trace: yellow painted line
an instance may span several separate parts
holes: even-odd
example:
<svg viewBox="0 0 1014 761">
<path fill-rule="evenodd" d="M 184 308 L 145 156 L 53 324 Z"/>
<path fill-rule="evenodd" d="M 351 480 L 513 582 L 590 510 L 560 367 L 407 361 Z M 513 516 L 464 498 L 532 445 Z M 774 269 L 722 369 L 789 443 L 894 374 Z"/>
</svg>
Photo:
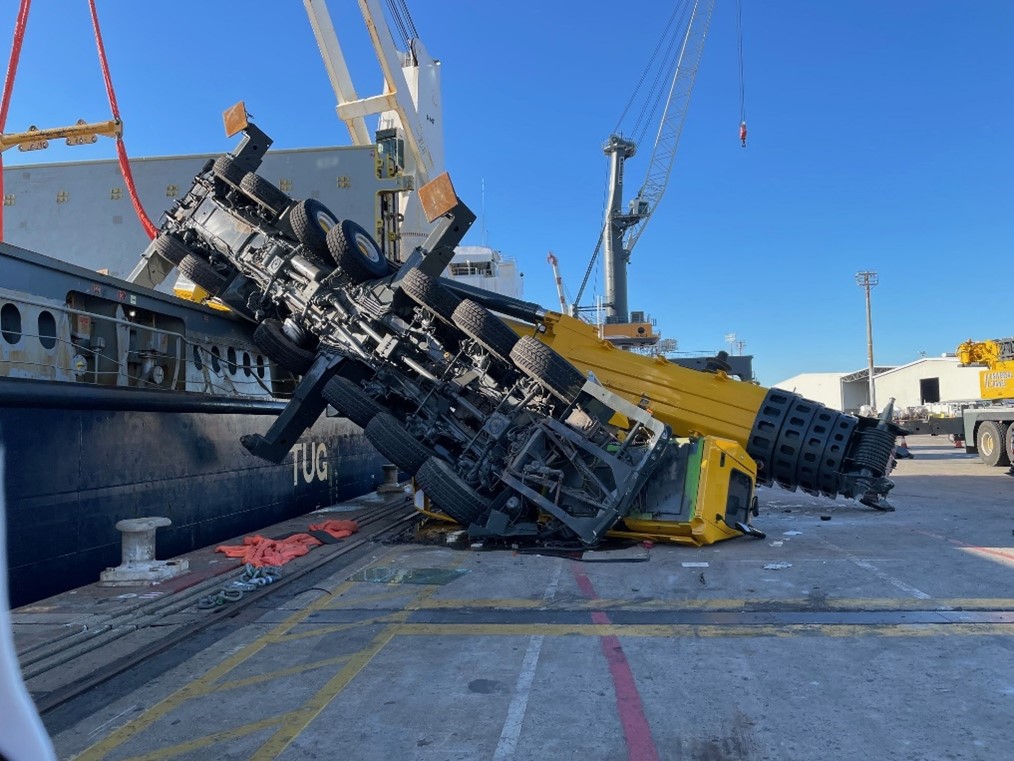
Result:
<svg viewBox="0 0 1014 761">
<path fill-rule="evenodd" d="M 286 632 L 319 609 L 325 608 L 333 599 L 329 596 L 323 596 L 302 610 L 295 612 L 269 632 L 250 643 L 195 680 L 163 699 L 132 721 L 118 728 L 102 740 L 84 751 L 78 758 L 82 761 L 92 761 L 104 758 L 114 749 L 138 735 L 188 700 L 211 692 L 219 679 L 272 643 L 272 638 Z M 351 588 L 352 582 L 345 582 L 334 591 L 336 596 Z"/>
<path fill-rule="evenodd" d="M 395 585 L 385 585 L 385 588 L 396 586 L 400 589 L 375 594 L 358 596 L 353 594 L 344 596 L 340 599 L 336 599 L 333 605 L 328 607 L 338 609 L 357 605 L 363 603 L 369 603 L 392 600 L 404 597 L 411 597 L 415 595 L 417 590 L 412 590 L 405 588 L 410 585 L 401 584 Z M 368 584 L 373 587 L 377 587 L 379 585 L 373 582 L 354 582 L 358 585 Z"/>
<path fill-rule="evenodd" d="M 275 734 L 250 757 L 251 761 L 268 761 L 280 755 L 288 746 L 360 672 L 388 643 L 395 636 L 395 626 L 388 626 L 377 635 L 366 648 L 353 655 L 346 666 L 300 708 L 290 713 Z"/>
<path fill-rule="evenodd" d="M 233 740 L 279 724 L 285 721 L 288 715 L 284 714 L 231 729 L 215 733 L 172 746 L 165 747 L 144 755 L 130 757 L 124 761 L 160 761 L 203 749 L 214 744 Z"/>
<path fill-rule="evenodd" d="M 821 610 L 860 611 L 886 611 L 967 610 L 1014 610 L 1014 598 L 956 598 L 921 600 L 909 598 L 830 598 L 818 601 L 808 598 L 764 599 L 669 599 L 635 600 L 609 599 L 547 601 L 543 599 L 512 598 L 446 599 L 425 599 L 418 604 L 419 609 L 511 609 L 592 610 L 621 609 L 627 611 L 672 610 L 676 611 L 709 610 L 735 611 L 750 610 L 768 611 L 774 608 L 812 609 L 818 602 Z"/>
<path fill-rule="evenodd" d="M 396 622 L 390 623 L 374 637 L 366 647 L 351 655 L 348 664 L 299 709 L 291 713 L 287 720 L 265 744 L 251 757 L 251 761 L 268 761 L 280 755 L 289 745 L 345 688 L 396 635 L 403 623 L 412 614 L 412 609 L 407 606 L 392 617 Z M 413 606 L 417 609 L 420 602 L 439 591 L 442 585 L 421 585 Z M 457 568 L 465 559 L 461 557 L 453 565 Z"/>
<path fill-rule="evenodd" d="M 371 617 L 361 621 L 321 626 L 309 630 L 286 633 L 272 638 L 271 644 L 283 644 L 333 633 L 350 630 L 380 623 L 389 623 L 396 620 L 396 616 L 402 611 L 392 611 L 381 616 Z"/>
<path fill-rule="evenodd" d="M 315 662 L 264 673 L 242 679 L 219 683 L 210 692 L 221 692 L 255 685 L 303 673 L 317 669 L 340 664 L 349 660 L 350 655 L 342 655 Z"/>
<path fill-rule="evenodd" d="M 1014 636 L 1014 624 L 943 624 L 863 625 L 831 624 L 755 625 L 634 625 L 600 624 L 486 624 L 466 625 L 444 624 L 403 624 L 396 627 L 396 634 L 407 636 L 547 636 L 551 637 L 570 636 L 600 637 L 607 636 L 655 638 L 786 637 L 817 635 L 831 637 L 873 637 L 1006 636 Z"/>
</svg>

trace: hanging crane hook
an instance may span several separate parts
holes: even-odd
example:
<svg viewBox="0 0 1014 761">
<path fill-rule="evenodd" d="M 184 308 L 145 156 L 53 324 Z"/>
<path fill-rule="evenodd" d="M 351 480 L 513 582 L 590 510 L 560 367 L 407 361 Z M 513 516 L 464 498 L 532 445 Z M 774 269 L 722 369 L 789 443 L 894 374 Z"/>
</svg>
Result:
<svg viewBox="0 0 1014 761">
<path fill-rule="evenodd" d="M 740 140 L 741 138 L 742 147 L 746 147 L 747 132 L 747 128 L 746 121 L 742 121 L 740 127 L 739 134 Z"/>
</svg>

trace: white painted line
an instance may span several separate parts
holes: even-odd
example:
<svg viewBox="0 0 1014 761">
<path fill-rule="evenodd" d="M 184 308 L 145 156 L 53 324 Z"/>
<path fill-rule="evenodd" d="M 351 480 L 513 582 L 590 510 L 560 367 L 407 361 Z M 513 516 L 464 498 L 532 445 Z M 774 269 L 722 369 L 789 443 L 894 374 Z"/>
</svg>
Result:
<svg viewBox="0 0 1014 761">
<path fill-rule="evenodd" d="M 680 565 L 685 568 L 705 568 L 709 567 L 709 562 L 684 562 Z"/>
<path fill-rule="evenodd" d="M 506 719 L 494 756 L 494 761 L 508 761 L 514 758 L 530 695 L 531 687 L 544 639 L 541 634 L 532 637 L 528 646 L 514 690 L 514 695 L 509 706 Z"/>
<path fill-rule="evenodd" d="M 825 539 L 820 539 L 823 543 L 839 552 L 845 557 L 859 567 L 871 573 L 880 579 L 911 595 L 916 598 L 923 600 L 932 599 L 932 596 L 902 581 L 891 576 L 867 561 L 863 560 L 849 552 Z"/>
<path fill-rule="evenodd" d="M 511 761 L 515 755 L 531 692 L 531 688 L 544 640 L 542 634 L 531 638 L 526 651 L 508 710 L 507 715 L 494 755 L 494 761 Z M 543 597 L 547 601 L 551 601 L 555 598 L 565 562 L 559 558 Z"/>
<path fill-rule="evenodd" d="M 102 731 L 113 722 L 129 712 L 133 711 L 139 707 L 137 703 L 126 708 L 122 711 L 96 727 L 88 734 L 89 739 Z"/>
</svg>

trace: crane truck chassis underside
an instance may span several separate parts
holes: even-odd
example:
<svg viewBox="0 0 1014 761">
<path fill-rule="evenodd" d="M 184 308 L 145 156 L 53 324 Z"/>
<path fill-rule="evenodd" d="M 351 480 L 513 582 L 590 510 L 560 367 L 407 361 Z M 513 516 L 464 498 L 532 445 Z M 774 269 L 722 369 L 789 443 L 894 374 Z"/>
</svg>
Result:
<svg viewBox="0 0 1014 761">
<path fill-rule="evenodd" d="M 174 205 L 130 280 L 153 286 L 175 267 L 239 315 L 256 323 L 255 340 L 269 357 L 301 378 L 290 403 L 266 435 L 244 436 L 243 445 L 256 456 L 281 462 L 304 429 L 331 405 L 362 427 L 375 448 L 415 479 L 434 505 L 477 535 L 596 545 L 609 530 L 622 529 L 633 535 L 658 528 L 675 541 L 707 542 L 751 532 L 755 480 L 832 496 L 860 497 L 866 503 L 886 510 L 887 475 L 897 429 L 887 421 L 845 416 L 801 397 L 619 351 L 597 338 L 593 327 L 529 303 L 450 283 L 440 277 L 475 216 L 457 197 L 446 174 L 418 191 L 435 229 L 402 263 L 388 261 L 367 231 L 311 200 L 295 201 L 256 173 L 271 139 L 249 122 L 237 150 L 205 165 L 189 192 Z"/>
</svg>

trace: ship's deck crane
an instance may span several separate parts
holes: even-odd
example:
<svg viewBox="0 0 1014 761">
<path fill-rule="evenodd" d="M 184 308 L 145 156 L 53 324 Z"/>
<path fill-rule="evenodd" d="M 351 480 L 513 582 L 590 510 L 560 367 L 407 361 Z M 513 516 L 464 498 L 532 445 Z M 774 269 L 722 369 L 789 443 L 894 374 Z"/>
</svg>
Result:
<svg viewBox="0 0 1014 761">
<path fill-rule="evenodd" d="M 558 265 L 558 260 L 551 250 L 547 256 L 547 260 L 552 269 L 558 296 L 561 306 L 562 313 L 567 313 L 569 308 L 569 304 Z"/>
<path fill-rule="evenodd" d="M 395 163 L 408 191 L 421 187 L 444 170 L 440 63 L 431 57 L 419 37 L 405 3 L 389 3 L 403 50 L 398 45 L 378 0 L 359 0 L 359 6 L 383 74 L 383 93 L 360 98 L 353 82 L 328 10 L 325 0 L 304 0 L 305 7 L 337 100 L 337 113 L 348 129 L 354 145 L 371 145 L 374 141 L 367 128 L 365 117 L 379 115 L 376 140 L 383 159 Z M 415 193 L 400 193 L 396 214 L 400 215 L 396 234 L 401 240 L 400 250 L 409 251 L 425 240 L 430 228 Z"/>
</svg>

